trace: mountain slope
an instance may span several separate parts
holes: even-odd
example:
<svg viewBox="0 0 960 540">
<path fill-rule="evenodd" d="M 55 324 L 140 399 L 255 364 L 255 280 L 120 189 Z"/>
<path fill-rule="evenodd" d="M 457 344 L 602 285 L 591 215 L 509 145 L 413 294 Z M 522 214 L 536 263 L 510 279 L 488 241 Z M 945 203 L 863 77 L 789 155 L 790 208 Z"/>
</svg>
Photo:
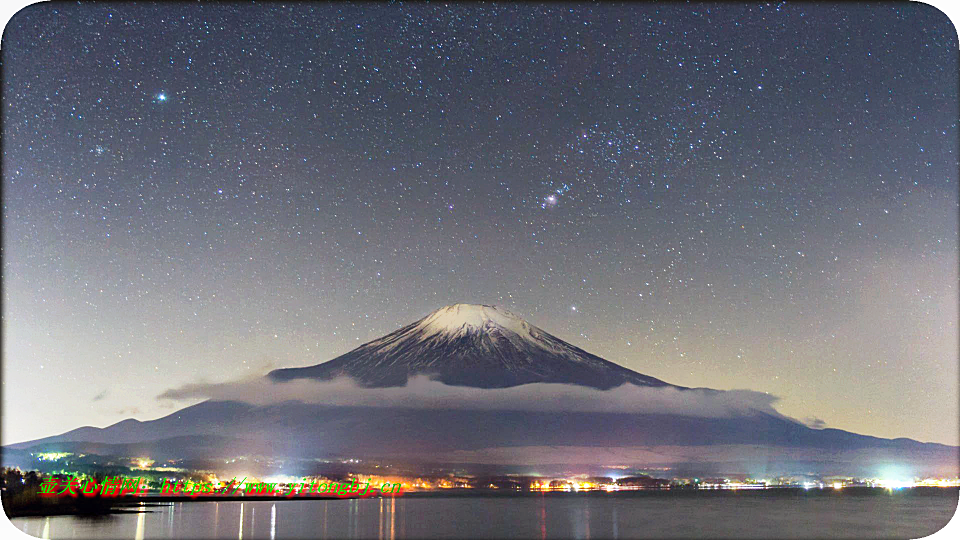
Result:
<svg viewBox="0 0 960 540">
<path fill-rule="evenodd" d="M 833 429 L 817 430 L 762 413 L 733 418 L 707 418 L 662 414 L 426 409 L 339 407 L 289 402 L 257 407 L 235 402 L 204 402 L 155 420 L 143 422 L 122 422 L 103 429 L 85 428 L 54 437 L 7 446 L 3 458 L 9 464 L 7 452 L 68 452 L 114 456 L 149 456 L 153 459 L 228 459 L 240 456 L 306 460 L 338 457 L 426 463 L 447 462 L 469 457 L 471 462 L 504 465 L 533 461 L 546 449 L 563 456 L 555 458 L 570 463 L 589 463 L 600 458 L 597 448 L 628 448 L 636 463 L 666 465 L 726 463 L 727 470 L 766 470 L 789 474 L 806 472 L 874 474 L 890 463 L 918 471 L 944 471 L 955 474 L 958 448 L 904 439 L 882 439 Z"/>
<path fill-rule="evenodd" d="M 313 379 L 328 380 L 345 374 L 370 387 L 404 386 L 411 375 L 427 374 L 446 384 L 484 388 L 500 388 L 538 382 L 575 384 L 606 390 L 627 382 L 640 386 L 673 386 L 661 380 L 635 372 L 580 349 L 528 323 L 510 312 L 492 306 L 464 304 L 455 304 L 435 311 L 422 319 L 327 362 L 309 367 L 278 369 L 268 374 L 272 380 Z"/>
<path fill-rule="evenodd" d="M 365 406 L 333 405 L 329 395 L 320 395 L 320 402 L 283 401 L 278 389 L 272 403 L 259 405 L 226 399 L 201 402 L 158 419 L 142 422 L 130 419 L 105 428 L 82 427 L 57 436 L 10 445 L 5 448 L 31 460 L 29 452 L 46 451 L 123 455 L 131 452 L 166 459 L 226 459 L 237 456 L 264 456 L 270 458 L 318 459 L 336 456 L 424 461 L 465 460 L 503 465 L 536 462 L 546 449 L 566 463 L 587 463 L 601 458 L 596 449 L 622 448 L 632 463 L 670 465 L 712 463 L 739 470 L 845 472 L 861 470 L 866 474 L 890 464 L 910 464 L 917 470 L 955 470 L 958 448 L 903 439 L 883 439 L 830 429 L 817 431 L 773 412 L 749 407 L 732 409 L 736 414 L 695 416 L 657 405 L 642 412 L 513 409 L 475 410 L 458 402 L 452 407 Z M 556 387 L 571 390 L 570 384 L 604 391 L 627 383 L 643 387 L 647 395 L 669 394 L 687 404 L 702 396 L 724 394 L 717 390 L 680 388 L 607 361 L 571 345 L 496 307 L 459 304 L 439 309 L 420 320 L 325 363 L 309 367 L 274 370 L 268 376 L 272 381 L 325 380 L 348 375 L 368 387 L 402 387 L 412 375 L 427 375 L 445 384 L 481 388 L 505 388 L 531 383 L 564 383 Z M 627 386 L 608 392 L 579 389 L 607 402 Z M 533 399 L 547 400 L 562 393 L 556 389 Z M 414 387 L 389 390 L 410 395 Z M 715 413 L 713 402 L 708 403 L 706 412 Z M 517 390 L 527 395 L 531 387 Z"/>
</svg>

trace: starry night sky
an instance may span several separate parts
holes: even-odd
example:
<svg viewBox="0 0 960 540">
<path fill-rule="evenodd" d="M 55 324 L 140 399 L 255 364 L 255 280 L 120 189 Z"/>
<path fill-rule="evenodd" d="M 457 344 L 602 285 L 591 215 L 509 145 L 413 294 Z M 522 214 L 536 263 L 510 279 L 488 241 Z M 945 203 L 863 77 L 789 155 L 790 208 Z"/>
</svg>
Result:
<svg viewBox="0 0 960 540">
<path fill-rule="evenodd" d="M 3 442 L 12 442 L 130 418 L 152 419 L 190 403 L 157 401 L 161 391 L 186 383 L 230 381 L 277 367 L 315 365 L 455 302 L 497 304 L 575 345 L 645 374 L 685 386 L 752 389 L 780 396 L 779 411 L 811 423 L 875 435 L 958 443 L 958 41 L 947 17 L 926 5 L 514 5 L 126 5 L 57 3 L 30 6 L 11 19 L 3 37 Z"/>
</svg>

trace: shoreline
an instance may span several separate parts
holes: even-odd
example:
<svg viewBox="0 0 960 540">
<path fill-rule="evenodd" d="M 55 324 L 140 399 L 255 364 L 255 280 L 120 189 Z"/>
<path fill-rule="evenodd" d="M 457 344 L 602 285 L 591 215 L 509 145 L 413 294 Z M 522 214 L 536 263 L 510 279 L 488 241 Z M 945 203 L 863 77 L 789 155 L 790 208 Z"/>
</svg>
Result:
<svg viewBox="0 0 960 540">
<path fill-rule="evenodd" d="M 501 497 L 576 497 L 589 496 L 612 497 L 756 497 L 793 495 L 799 497 L 861 496 L 882 496 L 887 495 L 910 496 L 947 496 L 952 493 L 960 499 L 960 487 L 917 486 L 894 490 L 876 487 L 850 487 L 838 490 L 829 487 L 808 489 L 791 486 L 760 489 L 732 490 L 704 489 L 660 489 L 621 491 L 520 491 L 453 488 L 437 491 L 407 492 L 403 497 L 427 498 L 438 497 L 478 498 Z M 3 507 L 8 519 L 36 517 L 65 516 L 88 517 L 95 518 L 115 514 L 150 512 L 149 508 L 179 502 L 201 503 L 218 502 L 256 502 L 309 500 L 314 501 L 353 500 L 361 497 L 306 496 L 300 497 L 268 496 L 191 496 L 148 495 L 144 496 L 103 499 L 96 500 L 94 505 L 85 508 L 69 503 L 44 503 L 9 509 Z M 67 498 L 71 503 L 78 499 Z M 366 499 L 384 497 L 362 497 Z"/>
</svg>

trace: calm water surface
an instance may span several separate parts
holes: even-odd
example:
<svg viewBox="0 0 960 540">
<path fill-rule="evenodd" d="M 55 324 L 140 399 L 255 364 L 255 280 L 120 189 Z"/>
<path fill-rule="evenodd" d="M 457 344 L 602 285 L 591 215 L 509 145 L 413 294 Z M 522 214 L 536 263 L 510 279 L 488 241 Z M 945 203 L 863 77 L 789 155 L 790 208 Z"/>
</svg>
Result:
<svg viewBox="0 0 960 540">
<path fill-rule="evenodd" d="M 919 538 L 938 530 L 949 521 L 957 509 L 958 491 L 944 490 L 919 494 L 908 491 L 865 495 L 758 492 L 675 494 L 609 493 L 577 494 L 558 493 L 515 496 L 420 496 L 326 501 L 180 502 L 148 507 L 147 511 L 92 519 L 67 516 L 12 519 L 14 525 L 28 534 L 43 538 L 122 538 L 138 540 L 156 538 L 231 538 L 242 539 L 333 538 L 525 538 L 796 537 Z"/>
</svg>

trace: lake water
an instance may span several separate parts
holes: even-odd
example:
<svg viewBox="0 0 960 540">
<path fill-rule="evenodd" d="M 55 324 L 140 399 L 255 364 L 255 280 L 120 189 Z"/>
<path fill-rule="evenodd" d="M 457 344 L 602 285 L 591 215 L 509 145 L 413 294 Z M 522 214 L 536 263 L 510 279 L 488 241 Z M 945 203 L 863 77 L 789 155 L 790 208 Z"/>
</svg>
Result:
<svg viewBox="0 0 960 540">
<path fill-rule="evenodd" d="M 402 497 L 320 501 L 178 502 L 148 507 L 146 512 L 113 515 L 102 518 L 81 518 L 69 516 L 14 518 L 13 524 L 25 533 L 42 538 L 125 538 L 134 540 L 157 538 L 231 538 L 242 539 L 325 538 L 523 538 L 798 537 L 921 538 L 939 529 L 954 516 L 958 499 L 957 490 L 937 490 L 920 493 L 908 490 L 877 494 L 746 492 L 666 493 L 557 493 L 503 496 L 406 495 Z"/>
</svg>

